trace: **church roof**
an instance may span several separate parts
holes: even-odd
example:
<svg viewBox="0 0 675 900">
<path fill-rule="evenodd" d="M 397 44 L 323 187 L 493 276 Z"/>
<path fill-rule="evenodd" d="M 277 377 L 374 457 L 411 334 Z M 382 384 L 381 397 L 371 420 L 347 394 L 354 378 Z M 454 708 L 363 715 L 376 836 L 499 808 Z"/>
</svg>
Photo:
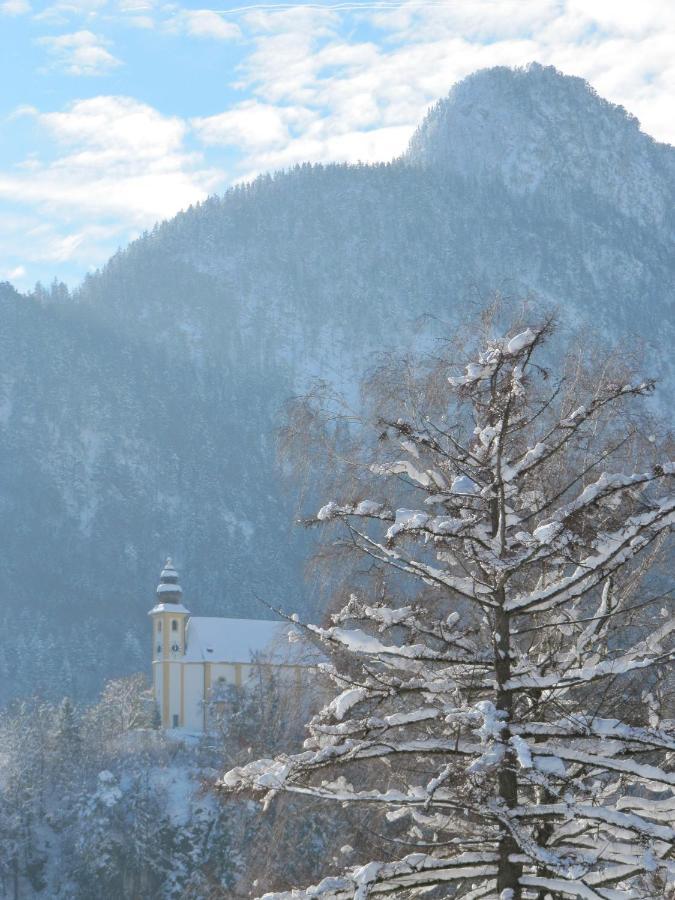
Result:
<svg viewBox="0 0 675 900">
<path fill-rule="evenodd" d="M 156 592 L 158 599 L 158 603 L 167 603 L 180 604 L 182 597 L 182 588 L 179 583 L 179 577 L 170 557 L 168 557 L 160 574 L 160 581 L 157 587 Z"/>
<path fill-rule="evenodd" d="M 183 605 L 179 603 L 168 603 L 158 602 L 148 613 L 148 615 L 164 612 L 190 614 L 190 611 Z"/>
<path fill-rule="evenodd" d="M 264 656 L 267 660 L 280 664 L 298 664 L 298 653 L 293 651 L 299 644 L 289 642 L 289 632 L 297 630 L 287 622 L 276 621 L 192 616 L 188 621 L 186 639 L 186 652 L 184 657 L 185 661 L 203 661 L 237 663 L 248 663 L 259 654 Z"/>
</svg>

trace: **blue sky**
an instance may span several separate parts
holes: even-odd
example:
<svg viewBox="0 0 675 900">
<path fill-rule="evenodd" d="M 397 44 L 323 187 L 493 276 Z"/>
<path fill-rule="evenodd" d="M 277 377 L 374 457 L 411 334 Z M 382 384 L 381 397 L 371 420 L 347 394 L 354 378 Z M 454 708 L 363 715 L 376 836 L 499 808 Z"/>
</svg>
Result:
<svg viewBox="0 0 675 900">
<path fill-rule="evenodd" d="M 643 129 L 659 140 L 675 143 L 675 118 L 672 114 L 675 80 L 675 2 L 668 0 L 393 0 L 389 2 L 245 3 L 207 7 L 202 3 L 164 3 L 159 0 L 0 0 L 0 280 L 9 279 L 22 290 L 57 276 L 72 284 L 153 223 L 238 181 L 303 161 L 386 160 L 400 153 L 427 107 L 469 72 L 494 64 L 522 65 L 535 60 L 587 78 L 603 97 L 622 104 L 640 119 Z"/>
</svg>

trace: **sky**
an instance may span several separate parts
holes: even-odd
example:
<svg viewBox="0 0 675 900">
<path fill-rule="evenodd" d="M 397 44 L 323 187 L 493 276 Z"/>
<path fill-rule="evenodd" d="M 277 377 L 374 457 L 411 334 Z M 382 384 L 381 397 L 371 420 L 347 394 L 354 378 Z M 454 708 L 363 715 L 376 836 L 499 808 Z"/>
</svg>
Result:
<svg viewBox="0 0 675 900">
<path fill-rule="evenodd" d="M 522 66 L 534 60 L 587 79 L 603 97 L 621 105 L 639 118 L 643 130 L 661 142 L 675 143 L 675 0 L 395 0 L 391 2 L 245 3 L 205 7 L 201 2 L 165 3 L 158 0 L 0 0 L 0 277 L 25 290 L 58 278 L 75 287 L 82 277 L 153 224 L 236 183 L 301 162 L 388 160 L 400 154 L 430 105 L 470 72 L 494 65 Z"/>
</svg>

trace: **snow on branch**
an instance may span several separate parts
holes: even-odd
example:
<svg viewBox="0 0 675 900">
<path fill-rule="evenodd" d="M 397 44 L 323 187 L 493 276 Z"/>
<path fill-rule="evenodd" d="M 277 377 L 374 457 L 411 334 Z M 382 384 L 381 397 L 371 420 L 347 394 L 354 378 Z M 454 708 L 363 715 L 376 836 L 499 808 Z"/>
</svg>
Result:
<svg viewBox="0 0 675 900">
<path fill-rule="evenodd" d="M 572 574 L 561 578 L 536 591 L 516 596 L 507 600 L 504 607 L 510 611 L 543 611 L 569 601 L 586 593 L 607 577 L 636 556 L 638 552 L 652 543 L 659 534 L 672 528 L 675 523 L 675 498 L 662 498 L 648 511 L 628 519 L 621 528 L 612 533 L 602 534 L 596 539 L 593 555 L 582 559 Z"/>
<path fill-rule="evenodd" d="M 655 382 L 651 380 L 634 385 L 626 385 L 610 389 L 594 399 L 587 405 L 580 406 L 572 413 L 555 423 L 546 434 L 539 439 L 535 444 L 509 462 L 504 463 L 503 474 L 506 481 L 513 481 L 531 474 L 534 470 L 564 449 L 584 425 L 592 421 L 610 404 L 620 399 L 643 396 L 652 393 Z"/>
<path fill-rule="evenodd" d="M 508 815 L 514 818 L 538 818 L 543 819 L 561 817 L 567 819 L 596 821 L 647 837 L 672 842 L 675 838 L 675 830 L 667 825 L 662 825 L 632 813 L 627 813 L 607 807 L 582 803 L 560 803 L 556 804 L 540 804 L 529 807 L 518 807 L 509 811 Z"/>
<path fill-rule="evenodd" d="M 639 669 L 644 669 L 661 662 L 666 662 L 675 658 L 675 650 L 664 650 L 660 643 L 675 630 L 675 620 L 669 620 L 659 629 L 651 633 L 647 639 L 639 642 L 628 651 L 613 658 L 600 660 L 592 665 L 552 672 L 545 675 L 538 675 L 531 672 L 524 674 L 517 674 L 507 682 L 507 688 L 511 690 L 526 688 L 542 688 L 565 690 L 571 686 L 594 681 L 599 678 L 621 675 Z"/>
<path fill-rule="evenodd" d="M 470 388 L 478 382 L 491 380 L 505 361 L 513 361 L 520 358 L 529 357 L 535 345 L 543 340 L 548 331 L 546 327 L 535 330 L 530 327 L 509 339 L 505 338 L 495 340 L 489 343 L 486 349 L 480 353 L 477 361 L 467 364 L 464 375 L 447 378 L 452 387 Z"/>
<path fill-rule="evenodd" d="M 596 481 L 585 487 L 575 499 L 557 509 L 551 519 L 544 523 L 539 524 L 533 536 L 541 542 L 545 542 L 543 535 L 544 529 L 548 529 L 558 523 L 563 523 L 579 512 L 592 512 L 594 505 L 609 499 L 613 500 L 617 494 L 637 488 L 643 489 L 647 485 L 658 479 L 668 476 L 672 476 L 675 469 L 673 462 L 663 465 L 655 466 L 651 472 L 628 475 L 602 473 Z"/>
<path fill-rule="evenodd" d="M 580 880 L 571 880 L 560 878 L 552 878 L 530 875 L 522 875 L 519 882 L 525 887 L 532 887 L 544 889 L 558 895 L 568 896 L 574 900 L 619 900 L 627 900 L 627 894 L 622 891 L 604 891 L 600 892 L 589 885 Z"/>
<path fill-rule="evenodd" d="M 489 597 L 491 590 L 489 585 L 477 577 L 459 576 L 454 575 L 446 570 L 412 558 L 404 556 L 401 552 L 386 546 L 374 540 L 364 533 L 359 531 L 350 524 L 349 529 L 352 535 L 361 542 L 362 551 L 375 558 L 409 574 L 413 575 L 427 583 L 442 586 L 465 598 L 491 605 Z"/>
<path fill-rule="evenodd" d="M 302 898 L 323 898 L 327 900 L 363 900 L 371 895 L 388 894 L 408 888 L 422 888 L 430 884 L 447 883 L 472 879 L 482 879 L 496 875 L 496 854 L 464 853 L 452 858 L 439 858 L 428 854 L 413 853 L 396 862 L 385 863 L 375 862 L 359 867 L 344 875 L 325 878 L 318 884 L 299 891 L 264 894 L 262 900 L 298 900 Z"/>
<path fill-rule="evenodd" d="M 346 629 L 339 627 L 322 628 L 313 625 L 308 628 L 324 641 L 334 643 L 344 647 L 355 653 L 376 656 L 392 656 L 415 660 L 433 660 L 456 663 L 456 664 L 486 666 L 486 661 L 477 660 L 470 655 L 458 656 L 456 652 L 448 651 L 436 651 L 424 644 L 385 645 L 379 639 L 367 634 L 362 629 Z"/>
<path fill-rule="evenodd" d="M 622 741 L 640 744 L 656 749 L 675 750 L 675 736 L 659 729 L 629 726 L 617 720 L 576 714 L 567 718 L 545 723 L 537 722 L 527 722 L 520 724 L 511 724 L 511 730 L 517 734 L 535 737 L 587 738 L 613 742 Z"/>
<path fill-rule="evenodd" d="M 566 772 L 563 760 L 596 770 L 609 770 L 632 775 L 645 782 L 653 782 L 666 785 L 675 786 L 675 774 L 668 773 L 655 766 L 640 764 L 631 759 L 614 758 L 594 753 L 585 752 L 563 746 L 542 744 L 529 744 L 521 739 L 522 743 L 526 746 L 531 765 L 539 763 L 543 770 L 556 773 L 564 776 Z M 520 755 L 524 754 L 521 748 Z"/>
</svg>

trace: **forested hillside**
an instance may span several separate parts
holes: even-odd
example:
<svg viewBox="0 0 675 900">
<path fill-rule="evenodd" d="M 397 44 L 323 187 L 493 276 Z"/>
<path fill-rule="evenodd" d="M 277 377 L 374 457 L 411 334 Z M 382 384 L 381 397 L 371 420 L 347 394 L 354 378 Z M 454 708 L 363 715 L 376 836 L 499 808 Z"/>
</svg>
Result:
<svg viewBox="0 0 675 900">
<path fill-rule="evenodd" d="M 652 374 L 672 379 L 675 194 L 675 149 L 653 142 L 624 110 L 604 102 L 581 80 L 535 65 L 526 70 L 488 69 L 461 82 L 425 119 L 403 159 L 378 166 L 305 166 L 229 191 L 162 224 L 119 253 L 70 296 L 59 288 L 22 297 L 8 285 L 0 285 L 0 526 L 2 534 L 0 688 L 3 698 L 36 690 L 91 696 L 104 679 L 143 667 L 151 590 L 163 558 L 171 552 L 184 573 L 187 604 L 200 614 L 264 615 L 257 597 L 294 609 L 315 611 L 320 598 L 315 585 L 302 583 L 308 537 L 291 526 L 297 510 L 275 464 L 275 431 L 283 402 L 318 376 L 348 390 L 381 349 L 419 347 L 452 332 L 452 323 L 496 290 L 518 302 L 529 292 L 558 305 L 568 327 L 595 329 L 612 341 L 646 342 Z"/>
<path fill-rule="evenodd" d="M 297 815 L 297 804 L 283 804 L 272 814 L 261 817 L 255 804 L 244 802 L 224 803 L 212 787 L 223 766 L 249 759 L 252 752 L 267 753 L 288 749 L 301 738 L 304 720 L 322 696 L 313 677 L 311 687 L 304 679 L 290 688 L 261 664 L 246 692 L 232 686 L 219 692 L 215 730 L 208 737 L 161 731 L 141 674 L 108 682 L 97 702 L 79 707 L 66 698 L 56 704 L 35 698 L 0 712 L 0 898 L 43 898 L 47 900 L 128 900 L 132 898 L 178 900 L 248 896 L 251 882 L 284 884 L 316 875 L 330 841 L 346 841 L 351 823 L 344 817 L 326 814 L 319 808 L 305 818 Z M 269 851 L 262 860 L 259 847 L 264 843 Z"/>
</svg>

